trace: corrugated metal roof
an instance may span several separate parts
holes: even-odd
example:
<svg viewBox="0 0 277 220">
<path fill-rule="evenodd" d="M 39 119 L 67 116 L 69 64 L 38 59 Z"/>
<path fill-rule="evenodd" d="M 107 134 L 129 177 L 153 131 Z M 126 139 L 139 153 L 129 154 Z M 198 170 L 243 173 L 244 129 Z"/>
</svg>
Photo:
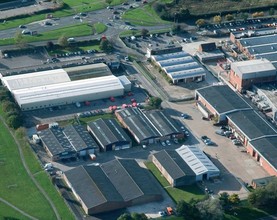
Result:
<svg viewBox="0 0 277 220">
<path fill-rule="evenodd" d="M 52 85 L 48 85 L 36 87 L 25 89 L 15 90 L 14 93 L 15 98 L 19 105 L 38 102 L 43 101 L 49 101 L 58 99 L 78 96 L 90 94 L 97 93 L 112 91 L 117 90 L 124 90 L 123 86 L 118 78 L 112 75 L 113 76 L 107 76 L 95 78 L 81 80 L 73 81 L 62 83 Z"/>
<path fill-rule="evenodd" d="M 198 148 L 197 146 L 191 145 L 184 145 L 177 149 L 176 150 L 176 151 L 188 165 L 194 172 L 196 175 L 200 175 L 209 172 L 214 172 L 219 173 L 219 170 L 212 162 L 203 152 L 203 151 Z"/>
<path fill-rule="evenodd" d="M 173 53 L 171 53 L 160 55 L 154 55 L 153 58 L 158 62 L 165 60 L 177 58 L 185 57 L 189 56 L 189 54 L 183 51 L 179 52 Z"/>
<path fill-rule="evenodd" d="M 3 83 L 4 84 L 5 84 L 10 91 L 14 91 L 15 90 L 29 88 L 38 86 L 42 86 L 61 83 L 67 82 L 71 81 L 67 73 L 62 69 L 54 69 L 56 70 L 51 70 L 38 72 L 30 73 L 4 77 L 1 79 Z"/>
</svg>

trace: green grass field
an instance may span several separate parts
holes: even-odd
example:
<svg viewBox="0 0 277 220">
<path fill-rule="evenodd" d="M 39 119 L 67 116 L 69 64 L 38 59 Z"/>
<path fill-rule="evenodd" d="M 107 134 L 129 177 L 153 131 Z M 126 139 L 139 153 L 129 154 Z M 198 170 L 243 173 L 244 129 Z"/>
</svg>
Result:
<svg viewBox="0 0 277 220">
<path fill-rule="evenodd" d="M 126 12 L 122 17 L 122 19 L 129 21 L 131 24 L 136 25 L 151 26 L 164 24 L 168 24 L 169 22 L 163 20 L 158 16 L 154 10 L 150 5 L 147 5 L 142 8 L 133 9 Z"/>
<path fill-rule="evenodd" d="M 149 163 L 146 163 L 147 168 L 151 171 L 156 178 L 165 189 L 170 196 L 175 202 L 176 203 L 181 200 L 188 202 L 193 198 L 196 199 L 200 199 L 204 198 L 205 195 L 200 189 L 197 185 L 186 186 L 178 188 L 175 188 L 171 187 L 167 180 L 162 176 L 160 172 L 152 162 L 147 162 Z"/>
<path fill-rule="evenodd" d="M 0 137 L 1 141 L 0 148 L 0 166 L 1 170 L 0 187 L 0 197 L 1 197 L 25 212 L 34 217 L 43 220 L 55 219 L 55 215 L 51 207 L 48 202 L 36 187 L 27 174 L 26 170 L 24 168 L 20 159 L 18 150 L 13 138 L 2 123 L 0 123 Z M 40 166 L 33 153 L 30 148 L 26 146 L 22 146 L 23 153 L 27 164 L 29 166 L 32 173 L 40 173 L 35 177 L 53 201 L 59 213 L 62 218 L 72 220 L 74 219 L 71 213 L 58 193 Z M 0 205 L 0 213 L 3 208 L 3 204 Z M 18 211 L 14 211 L 15 216 Z M 0 115 L 4 115 L 1 111 Z M 10 211 L 6 213 L 10 215 Z"/>
<path fill-rule="evenodd" d="M 94 33 L 99 34 L 103 33 L 107 28 L 104 24 L 100 23 L 96 23 L 92 25 L 91 25 L 87 23 L 81 23 L 83 24 L 67 26 L 62 28 L 42 33 L 35 36 L 23 36 L 24 39 L 27 43 L 32 42 L 42 41 L 51 40 L 56 40 L 63 35 L 67 37 L 76 37 L 93 35 Z M 7 39 L 0 39 L 0 45 L 6 45 L 15 44 L 14 38 L 11 38 Z"/>
<path fill-rule="evenodd" d="M 10 220 L 8 219 L 15 220 L 19 219 L 22 220 L 28 220 L 30 219 L 26 217 L 15 210 L 9 206 L 1 202 L 0 203 L 0 220 Z"/>
</svg>

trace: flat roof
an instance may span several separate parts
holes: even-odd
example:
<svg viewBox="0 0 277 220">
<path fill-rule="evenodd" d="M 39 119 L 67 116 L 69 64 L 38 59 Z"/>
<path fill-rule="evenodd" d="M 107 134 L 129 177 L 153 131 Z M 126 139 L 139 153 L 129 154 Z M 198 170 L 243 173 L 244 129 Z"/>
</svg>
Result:
<svg viewBox="0 0 277 220">
<path fill-rule="evenodd" d="M 196 145 L 182 145 L 180 148 L 176 149 L 176 151 L 180 156 L 193 171 L 196 175 L 199 175 L 210 172 L 211 173 L 218 173 L 218 175 L 220 171 L 219 170 L 212 162 L 203 152 L 203 151 L 199 149 Z"/>
<path fill-rule="evenodd" d="M 2 77 L 2 83 L 11 91 L 22 89 L 30 88 L 34 87 L 41 86 L 56 84 L 60 83 L 69 82 L 71 81 L 68 75 L 65 70 L 61 69 L 56 69 L 54 70 L 50 70 L 38 72 L 24 74 L 9 76 Z"/>
<path fill-rule="evenodd" d="M 156 153 L 154 153 L 155 158 L 156 158 L 166 171 L 171 177 L 173 179 L 177 179 L 181 178 L 185 176 L 195 176 L 195 174 L 191 168 L 187 165 L 179 154 L 174 150 L 163 150 Z"/>
<path fill-rule="evenodd" d="M 234 112 L 227 114 L 227 116 L 228 120 L 232 122 L 234 125 L 238 127 L 241 132 L 251 140 L 262 137 L 267 136 L 277 135 L 276 130 L 264 119 L 254 110 L 243 110 L 245 111 L 240 111 Z"/>
<path fill-rule="evenodd" d="M 274 137 L 266 137 L 251 141 L 250 144 L 258 151 L 260 155 L 266 159 L 274 168 L 277 172 L 277 138 L 276 136 Z"/>
<path fill-rule="evenodd" d="M 182 133 L 180 126 L 177 125 L 176 121 L 169 116 L 165 111 L 146 111 L 145 114 L 157 129 L 158 129 L 162 136 L 165 136 L 175 134 Z"/>
<path fill-rule="evenodd" d="M 72 81 L 68 82 L 51 85 L 42 86 L 38 87 L 34 87 L 27 89 L 14 90 L 14 95 L 17 102 L 20 105 L 37 102 L 54 100 L 58 99 L 78 96 L 90 94 L 95 94 L 103 92 L 108 92 L 108 91 L 112 92 L 115 90 L 124 90 L 123 86 L 118 78 L 112 75 L 110 76 L 106 76 L 88 79 Z"/>
<path fill-rule="evenodd" d="M 266 59 L 256 59 L 252 60 L 236 62 L 231 63 L 231 69 L 239 76 L 243 79 L 253 78 L 253 77 L 257 78 L 271 76 L 275 76 L 276 74 L 276 69 L 272 64 L 271 62 Z"/>
<path fill-rule="evenodd" d="M 98 73 L 109 75 L 113 74 L 112 73 L 108 66 L 106 64 L 102 63 L 97 63 L 95 64 L 83 65 L 79 66 L 66 68 L 64 69 L 69 75 L 80 72 L 93 72 L 95 74 L 100 74 Z"/>
<path fill-rule="evenodd" d="M 218 114 L 222 114 L 227 113 L 233 111 L 244 109 L 252 109 L 252 108 L 246 101 L 230 88 L 226 85 L 218 85 L 214 86 L 210 86 L 199 89 L 195 91 L 203 98 L 216 110 Z"/>
<path fill-rule="evenodd" d="M 87 126 L 88 126 L 93 133 L 95 137 L 101 144 L 103 146 L 109 145 L 114 143 L 123 142 L 131 142 L 130 138 L 128 136 L 115 119 L 104 119 L 100 118 L 95 121 L 89 122 Z"/>
<path fill-rule="evenodd" d="M 118 114 L 122 117 L 124 122 L 128 127 L 136 136 L 140 141 L 157 137 L 160 137 L 161 135 L 151 122 L 150 122 L 140 109 L 136 108 L 125 108 L 127 109 L 122 109 L 117 111 Z"/>
</svg>

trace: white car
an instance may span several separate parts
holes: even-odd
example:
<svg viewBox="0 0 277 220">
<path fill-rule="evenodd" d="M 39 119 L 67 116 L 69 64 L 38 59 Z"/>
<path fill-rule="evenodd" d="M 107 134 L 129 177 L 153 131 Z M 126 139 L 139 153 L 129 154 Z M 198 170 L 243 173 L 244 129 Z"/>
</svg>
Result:
<svg viewBox="0 0 277 220">
<path fill-rule="evenodd" d="M 166 145 L 166 143 L 165 142 L 161 142 L 162 146 L 165 147 Z"/>
<path fill-rule="evenodd" d="M 166 140 L 166 143 L 169 147 L 171 144 L 169 140 Z"/>
<path fill-rule="evenodd" d="M 22 34 L 31 34 L 31 31 L 27 29 L 26 29 L 22 31 Z"/>
</svg>

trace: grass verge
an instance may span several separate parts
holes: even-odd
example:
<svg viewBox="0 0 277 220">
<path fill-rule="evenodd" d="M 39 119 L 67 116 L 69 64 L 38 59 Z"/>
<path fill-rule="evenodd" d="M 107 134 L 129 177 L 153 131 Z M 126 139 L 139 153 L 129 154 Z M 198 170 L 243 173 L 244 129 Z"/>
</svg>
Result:
<svg viewBox="0 0 277 220">
<path fill-rule="evenodd" d="M 177 188 L 171 187 L 167 180 L 162 176 L 160 172 L 152 162 L 147 162 L 146 165 L 147 167 L 152 173 L 164 188 L 170 196 L 174 201 L 176 203 L 181 200 L 188 202 L 193 198 L 196 199 L 200 199 L 204 198 L 205 194 L 201 191 L 197 185 L 184 186 L 182 187 Z"/>
<path fill-rule="evenodd" d="M 0 203 L 0 220 L 18 220 L 16 219 L 24 220 L 28 220 L 30 219 L 26 217 L 18 212 L 14 209 L 7 205 L 1 202 Z"/>
<path fill-rule="evenodd" d="M 168 24 L 169 22 L 163 20 L 158 16 L 154 10 L 150 5 L 146 5 L 146 6 L 127 11 L 122 17 L 122 19 L 127 20 L 132 24 L 134 25 L 151 26 L 164 24 Z"/>
</svg>

